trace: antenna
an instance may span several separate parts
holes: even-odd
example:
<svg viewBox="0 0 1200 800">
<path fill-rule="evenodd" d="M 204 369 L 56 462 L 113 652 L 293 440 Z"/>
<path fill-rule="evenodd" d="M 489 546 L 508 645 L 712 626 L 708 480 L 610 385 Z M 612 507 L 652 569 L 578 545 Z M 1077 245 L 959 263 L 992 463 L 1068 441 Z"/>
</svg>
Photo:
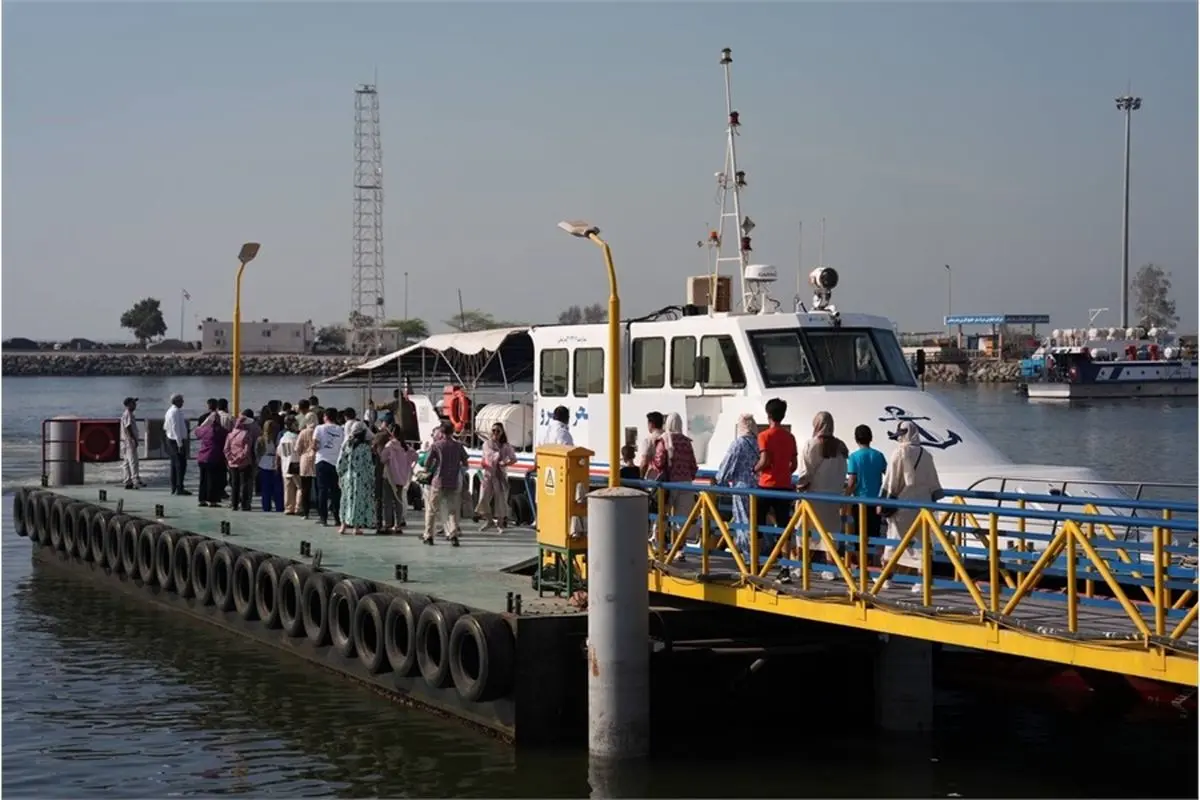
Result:
<svg viewBox="0 0 1200 800">
<path fill-rule="evenodd" d="M 825 266 L 825 243 L 826 221 L 822 216 L 820 224 L 820 233 L 819 266 Z"/>
<path fill-rule="evenodd" d="M 361 84 L 355 90 L 355 166 L 354 187 L 352 293 L 350 319 L 352 352 L 367 353 L 381 349 L 380 331 L 385 318 L 384 293 L 383 226 L 383 180 L 379 101 L 376 84 Z"/>
<path fill-rule="evenodd" d="M 740 191 L 747 186 L 745 172 L 739 169 L 736 157 L 736 138 L 740 133 L 740 115 L 732 106 L 731 73 L 732 56 L 730 47 L 721 51 L 720 63 L 724 72 L 727 119 L 726 136 L 726 153 L 723 171 L 716 173 L 721 211 L 717 229 L 709 232 L 708 244 L 714 255 L 713 268 L 713 286 L 723 263 L 736 262 L 740 289 L 744 310 L 752 313 L 757 302 L 754 295 L 747 292 L 745 272 L 752 249 L 749 234 L 755 224 L 747 217 L 741 215 Z M 726 255 L 728 249 L 724 247 L 727 220 L 731 222 L 735 243 L 734 253 Z"/>
<path fill-rule="evenodd" d="M 798 231 L 797 262 L 796 285 L 796 299 L 798 303 L 802 290 L 803 284 L 802 277 L 803 269 L 802 248 L 803 222 L 800 220 Z"/>
</svg>

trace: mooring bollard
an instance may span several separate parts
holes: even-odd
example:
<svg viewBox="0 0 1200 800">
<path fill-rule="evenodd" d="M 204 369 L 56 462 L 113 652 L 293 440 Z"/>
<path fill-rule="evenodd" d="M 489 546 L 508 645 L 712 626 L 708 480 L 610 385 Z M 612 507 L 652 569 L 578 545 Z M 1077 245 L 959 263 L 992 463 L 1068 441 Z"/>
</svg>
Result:
<svg viewBox="0 0 1200 800">
<path fill-rule="evenodd" d="M 165 516 L 165 509 L 164 505 L 160 504 L 156 504 L 154 508 L 154 514 L 156 519 L 163 519 Z"/>
<path fill-rule="evenodd" d="M 107 490 L 101 488 L 98 492 L 98 496 L 99 502 L 107 502 Z"/>
<path fill-rule="evenodd" d="M 599 490 L 588 495 L 588 541 L 587 566 L 588 612 L 588 742 L 590 755 L 613 759 L 645 758 L 649 750 L 649 642 L 646 529 L 649 509 L 647 494 L 638 490 L 621 487 Z"/>
</svg>

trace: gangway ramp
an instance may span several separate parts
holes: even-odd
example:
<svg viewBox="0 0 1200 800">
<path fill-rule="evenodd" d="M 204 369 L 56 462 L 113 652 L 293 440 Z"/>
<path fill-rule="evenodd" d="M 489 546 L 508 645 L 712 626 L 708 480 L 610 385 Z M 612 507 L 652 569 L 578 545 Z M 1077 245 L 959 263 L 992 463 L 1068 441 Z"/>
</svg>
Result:
<svg viewBox="0 0 1200 800">
<path fill-rule="evenodd" d="M 649 590 L 659 594 L 789 616 L 808 620 L 1197 687 L 1197 609 L 1196 502 L 1080 498 L 966 490 L 951 492 L 939 502 L 871 501 L 881 507 L 914 510 L 917 517 L 899 541 L 823 529 L 817 512 L 821 503 L 843 505 L 844 523 L 865 517 L 865 507 L 844 496 L 676 484 L 641 483 L 665 509 L 668 492 L 695 492 L 696 501 L 686 516 L 651 515 Z M 798 499 L 794 512 L 784 528 L 729 523 L 723 507 L 736 495 L 749 495 L 752 521 L 760 499 Z M 919 575 L 905 575 L 898 570 L 903 554 L 920 552 Z M 784 558 L 784 543 L 798 542 L 794 558 Z M 894 547 L 885 561 L 878 557 L 885 544 Z"/>
</svg>

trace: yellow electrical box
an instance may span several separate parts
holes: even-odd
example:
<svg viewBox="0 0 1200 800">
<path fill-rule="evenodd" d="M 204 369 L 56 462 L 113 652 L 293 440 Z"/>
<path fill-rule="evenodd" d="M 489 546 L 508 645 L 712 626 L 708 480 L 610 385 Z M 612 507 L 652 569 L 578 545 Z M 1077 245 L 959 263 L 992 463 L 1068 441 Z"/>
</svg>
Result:
<svg viewBox="0 0 1200 800">
<path fill-rule="evenodd" d="M 587 448 L 562 445 L 543 445 L 536 449 L 537 483 L 537 538 L 539 547 L 586 552 L 586 496 L 590 489 L 590 457 L 595 454 Z"/>
</svg>

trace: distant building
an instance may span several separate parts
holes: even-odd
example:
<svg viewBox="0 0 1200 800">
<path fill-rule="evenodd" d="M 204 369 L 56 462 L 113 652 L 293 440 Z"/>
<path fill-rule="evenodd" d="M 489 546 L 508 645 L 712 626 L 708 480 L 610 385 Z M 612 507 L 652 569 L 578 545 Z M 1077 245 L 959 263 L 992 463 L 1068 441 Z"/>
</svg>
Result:
<svg viewBox="0 0 1200 800">
<path fill-rule="evenodd" d="M 259 322 L 241 322 L 240 352 L 245 355 L 262 354 L 303 354 L 312 352 L 315 341 L 315 330 L 311 321 L 301 322 L 272 322 L 266 320 Z M 233 322 L 206 320 L 201 323 L 201 348 L 203 353 L 222 354 L 231 353 L 233 342 Z"/>
</svg>

